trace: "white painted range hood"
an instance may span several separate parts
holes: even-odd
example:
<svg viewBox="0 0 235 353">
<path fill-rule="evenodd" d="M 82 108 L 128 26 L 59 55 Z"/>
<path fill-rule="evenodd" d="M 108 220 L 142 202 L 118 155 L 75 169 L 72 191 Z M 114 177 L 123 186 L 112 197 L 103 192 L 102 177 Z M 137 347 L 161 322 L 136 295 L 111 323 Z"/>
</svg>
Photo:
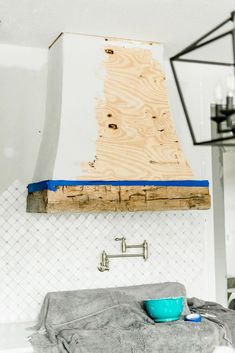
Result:
<svg viewBox="0 0 235 353">
<path fill-rule="evenodd" d="M 165 77 L 162 70 L 163 50 L 162 44 L 74 34 L 62 33 L 49 49 L 49 59 L 47 109 L 42 141 L 33 183 L 28 186 L 27 212 L 124 211 L 182 209 L 206 209 L 210 207 L 210 199 L 207 180 L 195 180 L 190 167 L 185 159 L 174 129 L 169 110 L 165 85 Z"/>
</svg>

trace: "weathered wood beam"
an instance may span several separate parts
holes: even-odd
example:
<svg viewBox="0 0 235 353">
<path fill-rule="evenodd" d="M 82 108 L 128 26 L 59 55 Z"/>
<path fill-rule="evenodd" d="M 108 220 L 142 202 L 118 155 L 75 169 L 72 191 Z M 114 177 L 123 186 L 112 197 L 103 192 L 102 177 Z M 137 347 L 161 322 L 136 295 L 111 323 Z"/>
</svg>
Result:
<svg viewBox="0 0 235 353">
<path fill-rule="evenodd" d="M 44 190 L 39 191 L 28 194 L 27 203 L 27 212 L 51 213 L 68 212 L 76 212 L 127 211 L 152 211 L 175 210 L 189 210 L 191 209 L 202 210 L 210 208 L 210 197 L 208 187 L 193 187 L 151 186 L 63 186 L 59 186 L 56 191 Z"/>
</svg>

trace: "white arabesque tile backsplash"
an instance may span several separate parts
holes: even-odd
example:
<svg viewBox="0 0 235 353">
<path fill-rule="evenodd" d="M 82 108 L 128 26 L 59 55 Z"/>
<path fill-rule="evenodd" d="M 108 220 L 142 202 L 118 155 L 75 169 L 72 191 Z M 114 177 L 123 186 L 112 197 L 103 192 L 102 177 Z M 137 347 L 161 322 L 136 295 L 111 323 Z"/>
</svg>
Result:
<svg viewBox="0 0 235 353">
<path fill-rule="evenodd" d="M 191 296 L 193 291 L 196 285 L 198 293 L 202 292 L 205 284 L 205 259 L 206 213 L 201 211 L 169 212 L 104 213 L 93 213 L 53 215 L 43 214 L 29 214 L 25 213 L 26 193 L 26 186 L 16 181 L 0 195 L 0 282 L 1 286 L 0 295 L 0 322 L 35 320 L 43 298 L 48 291 L 70 290 L 85 288 L 106 287 L 177 280 L 184 283 Z M 120 243 L 114 241 L 114 237 L 122 235 L 127 238 L 127 243 L 142 243 L 145 238 L 149 244 L 149 259 L 145 262 L 140 258 L 110 259 L 110 272 L 101 273 L 97 270 L 102 250 L 106 250 L 108 254 L 120 253 Z"/>
</svg>

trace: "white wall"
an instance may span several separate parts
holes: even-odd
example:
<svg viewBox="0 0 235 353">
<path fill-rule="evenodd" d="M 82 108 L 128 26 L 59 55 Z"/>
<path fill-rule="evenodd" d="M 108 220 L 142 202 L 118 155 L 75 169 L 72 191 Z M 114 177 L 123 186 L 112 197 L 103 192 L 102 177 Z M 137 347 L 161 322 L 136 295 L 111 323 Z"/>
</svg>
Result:
<svg viewBox="0 0 235 353">
<path fill-rule="evenodd" d="M 235 219 L 234 214 L 235 216 L 235 150 L 233 151 L 224 153 L 223 159 L 224 165 L 224 185 L 225 207 L 225 218 L 226 240 L 227 265 L 227 273 L 228 277 L 235 277 Z"/>
<path fill-rule="evenodd" d="M 71 289 L 83 286 L 106 285 L 117 285 L 147 281 L 179 280 L 185 283 L 190 296 L 194 295 L 212 300 L 216 298 L 215 287 L 213 224 L 212 211 L 164 213 L 135 213 L 130 220 L 131 214 L 105 214 L 94 219 L 94 215 L 70 215 L 66 216 L 38 215 L 25 214 L 25 187 L 32 179 L 38 152 L 44 118 L 45 107 L 47 65 L 47 50 L 7 46 L 0 46 L 0 69 L 1 73 L 0 94 L 1 103 L 0 156 L 1 171 L 0 178 L 0 242 L 0 256 L 2 268 L 0 282 L 8 290 L 0 291 L 1 298 L 0 302 L 4 304 L 4 321 L 26 320 L 34 317 L 43 296 L 50 289 Z M 155 274 L 147 277 L 145 272 L 138 273 L 139 269 L 131 259 L 128 263 L 128 277 L 123 262 L 117 260 L 115 265 L 111 264 L 110 274 L 97 274 L 96 264 L 103 247 L 111 252 L 113 248 L 113 237 L 121 233 L 134 242 L 140 241 L 145 237 L 150 241 L 151 261 L 147 262 L 148 274 Z M 167 68 L 169 93 L 172 111 L 184 149 L 197 177 L 211 180 L 210 149 L 193 148 L 191 141 L 169 68 Z M 75 273 L 72 279 L 68 267 L 64 268 L 63 261 L 71 259 Z M 22 308 L 26 308 L 27 302 L 33 311 L 22 316 Z M 65 253 L 61 255 L 59 244 L 64 245 Z M 64 280 L 61 281 L 60 271 L 65 271 L 63 275 Z M 42 286 L 38 278 L 39 272 L 41 276 Z M 46 272 L 48 277 L 42 278 Z M 114 273 L 117 278 L 113 280 Z"/>
<path fill-rule="evenodd" d="M 194 146 L 190 134 L 176 87 L 171 68 L 168 59 L 165 63 L 165 68 L 167 80 L 167 85 L 169 96 L 169 100 L 173 118 L 177 132 L 185 154 L 195 174 L 198 179 L 208 179 L 210 184 L 210 191 L 212 199 L 211 209 L 205 212 L 206 217 L 205 240 L 205 251 L 206 255 L 205 260 L 205 267 L 207 270 L 207 290 L 212 301 L 215 300 L 226 306 L 225 296 L 218 296 L 216 289 L 216 276 L 215 259 L 214 223 L 213 208 L 213 195 L 211 155 L 211 147 L 205 147 Z M 183 66 L 183 70 L 179 71 L 182 87 L 188 94 L 188 96 L 194 97 L 194 103 L 203 111 L 209 102 L 203 98 L 203 92 L 199 92 L 207 87 L 203 87 L 202 80 L 198 79 L 201 74 L 200 69 L 197 65 L 189 66 Z M 200 116 L 200 121 L 199 125 L 201 130 L 198 131 L 201 138 L 203 137 L 199 132 L 203 133 L 203 120 L 207 122 L 207 116 L 208 110 L 204 115 Z M 194 78 L 197 85 L 195 88 L 192 84 Z M 210 128 L 209 123 L 206 129 Z M 188 103 L 191 106 L 192 101 Z M 199 101 L 197 96 L 197 95 L 199 95 Z M 225 260 L 225 253 L 224 255 L 224 262 Z M 226 289 L 224 288 L 224 294 Z"/>
<path fill-rule="evenodd" d="M 201 147 L 192 145 L 192 141 L 189 132 L 176 89 L 175 85 L 169 81 L 170 102 L 173 109 L 173 117 L 175 120 L 177 129 L 187 157 L 190 162 L 197 177 L 201 178 L 205 178 L 205 176 L 209 179 L 211 187 L 212 199 L 215 201 L 214 208 L 212 203 L 211 216 L 210 221 L 212 222 L 207 236 L 211 239 L 208 254 L 208 260 L 213 268 L 215 265 L 215 273 L 216 277 L 215 281 L 216 287 L 215 292 L 217 301 L 224 305 L 227 305 L 226 280 L 227 273 L 226 270 L 226 258 L 225 243 L 223 205 L 223 186 L 221 186 L 223 175 L 221 175 L 222 164 L 220 162 L 220 156 L 215 156 L 218 151 L 217 147 L 214 147 L 214 178 L 215 183 L 214 187 L 215 195 L 212 194 L 213 185 L 211 165 L 211 148 L 205 146 Z M 180 63 L 176 66 L 177 70 L 188 107 L 194 130 L 196 133 L 197 140 L 201 140 L 210 139 L 210 103 L 215 102 L 214 92 L 218 81 L 223 87 L 223 93 L 225 98 L 226 90 L 225 85 L 227 76 L 231 74 L 231 69 L 222 67 L 205 65 L 189 64 Z M 172 77 L 170 69 L 167 76 Z M 210 254 L 214 246 L 214 255 Z"/>
<path fill-rule="evenodd" d="M 47 49 L 35 49 L 6 45 L 0 45 L 0 107 L 1 126 L 0 131 L 0 166 L 1 170 L 0 179 L 0 192 L 8 187 L 13 181 L 17 179 L 26 184 L 31 182 L 34 170 L 39 148 L 45 113 L 45 105 L 47 78 Z"/>
</svg>

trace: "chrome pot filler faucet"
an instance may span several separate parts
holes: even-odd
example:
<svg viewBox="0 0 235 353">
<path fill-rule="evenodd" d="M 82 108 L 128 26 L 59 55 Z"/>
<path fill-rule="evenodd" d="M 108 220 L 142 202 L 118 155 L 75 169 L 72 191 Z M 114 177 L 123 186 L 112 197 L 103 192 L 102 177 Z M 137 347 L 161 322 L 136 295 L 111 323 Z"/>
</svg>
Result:
<svg viewBox="0 0 235 353">
<path fill-rule="evenodd" d="M 126 242 L 126 238 L 124 237 L 118 238 L 120 237 L 116 237 L 114 241 L 121 241 L 121 249 L 122 253 L 121 254 L 113 255 L 109 255 L 104 251 L 102 252 L 100 266 L 99 264 L 98 269 L 100 272 L 109 271 L 109 259 L 111 258 L 115 258 L 134 257 L 141 257 L 146 261 L 148 258 L 148 244 L 146 240 L 141 244 L 137 245 L 127 245 Z M 125 250 L 130 249 L 132 248 L 140 248 L 142 249 L 142 253 L 138 254 L 127 254 Z"/>
</svg>

